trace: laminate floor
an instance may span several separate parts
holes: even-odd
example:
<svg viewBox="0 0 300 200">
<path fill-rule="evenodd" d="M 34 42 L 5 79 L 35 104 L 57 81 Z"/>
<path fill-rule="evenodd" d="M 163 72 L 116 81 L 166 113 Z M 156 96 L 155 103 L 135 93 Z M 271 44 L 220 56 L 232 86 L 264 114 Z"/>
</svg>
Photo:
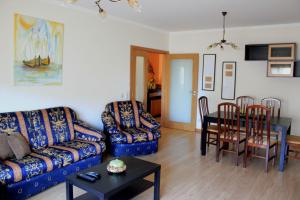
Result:
<svg viewBox="0 0 300 200">
<path fill-rule="evenodd" d="M 164 128 L 162 131 L 162 137 L 160 141 L 158 154 L 139 157 L 140 158 L 162 164 L 161 181 L 161 200 L 196 200 L 200 199 L 207 200 L 277 200 L 300 200 L 300 161 L 290 160 L 283 174 L 276 169 L 271 166 L 268 174 L 264 173 L 264 161 L 259 159 L 250 160 L 246 169 L 242 168 L 242 157 L 239 168 L 234 165 L 234 155 L 225 153 L 219 163 L 215 163 L 215 146 L 209 148 L 208 155 L 204 157 L 200 155 L 200 134 Z M 65 200 L 65 184 L 62 183 L 38 195 L 34 196 L 31 200 Z M 153 187 L 135 198 L 137 200 L 148 200 L 153 199 Z M 74 189 L 75 197 L 85 192 L 75 187 Z M 153 180 L 153 177 L 148 178 Z"/>
</svg>

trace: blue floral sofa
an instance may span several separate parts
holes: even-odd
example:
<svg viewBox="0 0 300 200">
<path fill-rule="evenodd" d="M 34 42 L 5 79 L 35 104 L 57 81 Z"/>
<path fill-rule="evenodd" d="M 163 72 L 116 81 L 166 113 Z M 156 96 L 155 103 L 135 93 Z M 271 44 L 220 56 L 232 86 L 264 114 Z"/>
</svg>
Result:
<svg viewBox="0 0 300 200">
<path fill-rule="evenodd" d="M 6 113 L 0 113 L 0 134 L 8 134 L 17 133 L 22 134 L 29 143 L 32 153 L 20 160 L 14 159 L 0 161 L 0 185 L 1 189 L 0 193 L 1 199 L 25 199 L 61 182 L 65 181 L 65 176 L 83 169 L 88 168 L 101 162 L 102 160 L 102 154 L 106 147 L 104 141 L 106 136 L 101 132 L 89 127 L 85 124 L 77 119 L 75 112 L 71 109 L 66 107 L 59 107 L 55 108 L 31 111 Z"/>
<path fill-rule="evenodd" d="M 105 111 L 102 113 L 102 119 L 104 127 L 104 131 L 107 135 L 109 140 L 109 148 L 112 155 L 117 157 L 122 156 L 131 156 L 144 155 L 153 153 L 157 152 L 158 148 L 158 140 L 160 137 L 160 124 L 148 113 L 143 110 L 143 103 L 136 101 L 121 101 L 117 102 L 113 102 L 106 105 Z"/>
</svg>

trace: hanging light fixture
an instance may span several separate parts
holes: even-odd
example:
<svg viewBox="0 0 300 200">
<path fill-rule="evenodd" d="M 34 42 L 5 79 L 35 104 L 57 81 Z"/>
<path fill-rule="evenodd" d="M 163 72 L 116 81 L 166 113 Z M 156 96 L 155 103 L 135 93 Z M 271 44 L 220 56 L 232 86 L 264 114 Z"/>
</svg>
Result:
<svg viewBox="0 0 300 200">
<path fill-rule="evenodd" d="M 141 12 L 141 7 L 139 3 L 139 0 L 127 0 L 129 6 L 136 10 L 137 12 Z M 101 4 L 101 2 L 104 0 L 96 0 L 95 3 L 99 10 L 99 14 L 103 17 L 105 17 L 107 14 L 105 10 L 103 8 Z M 79 0 L 65 0 L 65 2 L 72 4 L 76 3 Z M 107 0 L 114 3 L 122 1 L 123 0 Z"/>
<path fill-rule="evenodd" d="M 223 18 L 223 38 L 219 41 L 221 42 L 214 43 L 208 46 L 207 50 L 208 48 L 208 50 L 216 47 L 220 47 L 223 51 L 225 45 L 232 47 L 234 49 L 238 49 L 238 47 L 235 43 L 231 42 L 228 42 L 225 38 L 225 18 L 227 14 L 228 13 L 224 11 L 222 12 Z"/>
</svg>

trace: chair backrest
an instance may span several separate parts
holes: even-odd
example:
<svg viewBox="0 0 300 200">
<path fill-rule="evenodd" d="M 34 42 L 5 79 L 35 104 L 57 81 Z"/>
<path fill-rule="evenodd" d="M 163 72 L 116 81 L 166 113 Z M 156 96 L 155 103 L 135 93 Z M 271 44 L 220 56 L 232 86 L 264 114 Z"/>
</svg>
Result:
<svg viewBox="0 0 300 200">
<path fill-rule="evenodd" d="M 237 141 L 239 141 L 240 137 L 240 107 L 233 103 L 222 103 L 218 105 L 218 125 L 219 133 L 222 133 L 225 139 L 229 141 L 234 141 L 234 137 L 237 137 Z"/>
<path fill-rule="evenodd" d="M 246 112 L 246 110 L 247 106 L 254 105 L 255 99 L 253 97 L 249 96 L 239 96 L 238 98 L 237 96 L 236 103 L 240 108 L 240 112 L 243 114 L 247 113 Z"/>
<path fill-rule="evenodd" d="M 199 111 L 200 115 L 201 124 L 203 124 L 204 118 L 204 116 L 209 115 L 208 100 L 206 96 L 201 96 L 198 100 L 199 107 Z"/>
<path fill-rule="evenodd" d="M 253 143 L 259 145 L 263 145 L 264 141 L 264 137 L 267 137 L 267 145 L 271 144 L 270 143 L 270 134 L 271 130 L 270 121 L 271 116 L 270 113 L 271 113 L 270 109 L 269 109 L 262 105 L 251 105 L 253 106 L 248 106 L 246 110 L 246 134 L 247 140 L 249 137 L 253 137 Z"/>
<path fill-rule="evenodd" d="M 117 126 L 122 129 L 127 128 L 131 128 L 140 127 L 140 115 L 142 111 L 143 113 L 143 105 L 140 101 L 118 101 L 107 104 L 105 110 L 110 113 L 116 122 Z"/>
<path fill-rule="evenodd" d="M 276 117 L 280 118 L 281 106 L 281 100 L 276 98 L 265 98 L 261 100 L 261 104 L 270 109 L 271 111 L 271 116 L 272 118 Z"/>
</svg>

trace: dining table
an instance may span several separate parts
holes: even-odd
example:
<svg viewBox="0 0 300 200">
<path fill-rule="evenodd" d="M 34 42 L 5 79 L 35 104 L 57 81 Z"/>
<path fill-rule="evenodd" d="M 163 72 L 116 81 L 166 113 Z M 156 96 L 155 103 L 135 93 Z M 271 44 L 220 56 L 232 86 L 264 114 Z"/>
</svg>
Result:
<svg viewBox="0 0 300 200">
<path fill-rule="evenodd" d="M 286 153 L 286 145 L 287 145 L 286 141 L 287 135 L 290 135 L 291 131 L 291 129 L 292 119 L 288 117 L 272 117 L 270 121 L 271 125 L 271 130 L 280 133 L 280 137 L 278 138 L 282 141 L 280 141 L 280 154 L 279 171 L 284 172 Z M 217 124 L 218 122 L 218 112 L 214 112 L 204 116 L 202 127 L 201 138 L 201 145 L 200 145 L 202 157 L 206 155 L 207 147 L 206 143 L 207 133 L 207 128 L 209 124 Z M 245 115 L 241 115 L 240 119 L 240 123 L 241 127 L 245 127 L 246 125 L 246 119 Z M 223 119 L 223 114 L 221 114 L 219 118 Z M 224 120 L 220 120 L 222 124 Z"/>
</svg>

